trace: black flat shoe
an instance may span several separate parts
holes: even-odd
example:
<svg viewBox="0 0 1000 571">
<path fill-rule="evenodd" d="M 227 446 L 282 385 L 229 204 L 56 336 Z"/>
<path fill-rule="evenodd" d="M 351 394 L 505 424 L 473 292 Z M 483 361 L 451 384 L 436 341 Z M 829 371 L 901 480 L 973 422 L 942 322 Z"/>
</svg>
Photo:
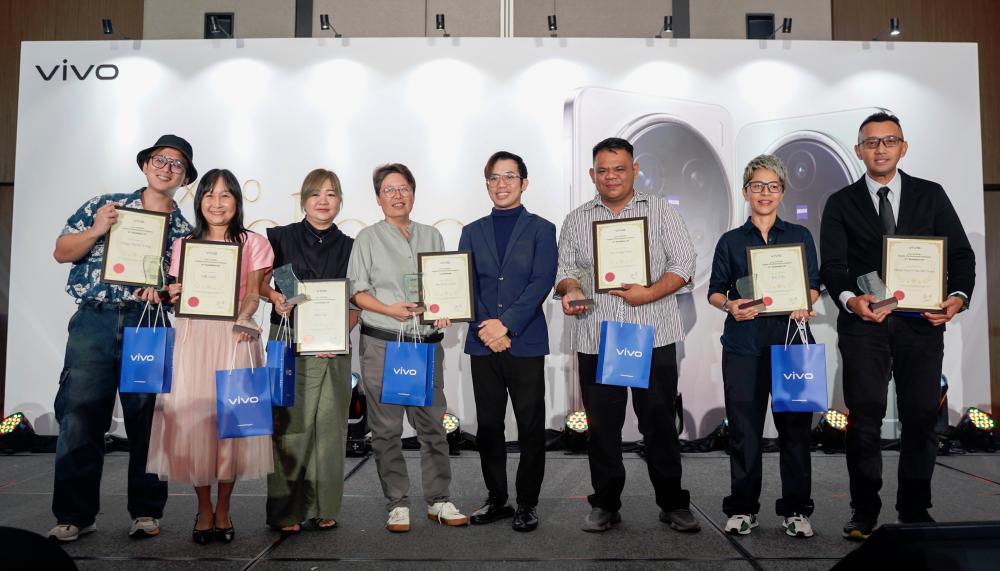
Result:
<svg viewBox="0 0 1000 571">
<path fill-rule="evenodd" d="M 496 521 L 514 516 L 514 510 L 509 504 L 496 502 L 488 500 L 483 506 L 471 514 L 469 521 L 472 525 L 479 525 L 492 523 Z"/>
<path fill-rule="evenodd" d="M 192 541 L 201 545 L 206 545 L 212 542 L 215 531 L 214 527 L 204 530 L 197 529 L 198 514 L 195 517 L 195 526 L 192 531 Z"/>
<path fill-rule="evenodd" d="M 230 517 L 230 526 L 227 528 L 220 528 L 216 527 L 214 530 L 214 536 L 215 540 L 225 543 L 230 543 L 234 538 L 235 532 L 235 528 Z"/>
<path fill-rule="evenodd" d="M 529 532 L 535 530 L 538 526 L 539 520 L 535 506 L 518 505 L 511 526 L 513 530 L 521 532 Z"/>
</svg>

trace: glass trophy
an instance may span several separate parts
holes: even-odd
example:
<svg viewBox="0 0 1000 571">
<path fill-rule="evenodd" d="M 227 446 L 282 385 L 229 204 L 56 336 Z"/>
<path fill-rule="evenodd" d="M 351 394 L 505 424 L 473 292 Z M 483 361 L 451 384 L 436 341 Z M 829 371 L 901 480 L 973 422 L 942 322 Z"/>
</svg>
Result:
<svg viewBox="0 0 1000 571">
<path fill-rule="evenodd" d="M 417 305 L 411 310 L 415 313 L 422 313 L 425 309 L 422 298 L 421 274 L 404 274 L 403 279 L 403 288 L 404 298 L 407 303 L 413 303 Z"/>
<path fill-rule="evenodd" d="M 893 296 L 886 297 L 886 286 L 876 271 L 857 277 L 857 284 L 860 290 L 865 294 L 874 296 L 877 301 L 869 305 L 869 309 L 874 313 L 878 314 L 896 309 L 898 305 L 898 300 Z"/>
<path fill-rule="evenodd" d="M 291 264 L 286 264 L 274 269 L 272 273 L 274 281 L 279 290 L 286 298 L 285 303 L 288 305 L 295 305 L 303 302 L 308 301 L 308 295 L 296 293 L 300 290 L 301 281 L 296 277 Z"/>
<path fill-rule="evenodd" d="M 739 295 L 742 299 L 747 299 L 748 301 L 739 305 L 738 309 L 743 310 L 753 308 L 762 311 L 768 305 L 767 298 L 763 296 L 759 298 L 755 297 L 756 291 L 756 275 L 747 275 L 736 280 L 736 288 Z"/>
<path fill-rule="evenodd" d="M 578 300 L 571 300 L 568 304 L 569 308 L 584 307 L 589 308 L 593 307 L 595 303 L 587 278 L 589 274 L 582 271 L 573 271 L 570 277 L 578 282 L 584 296 L 584 299 Z"/>
<path fill-rule="evenodd" d="M 164 276 L 165 276 L 164 259 L 162 256 L 150 255 L 143 256 L 143 269 L 146 282 L 149 286 L 154 288 L 159 291 L 165 289 Z"/>
</svg>

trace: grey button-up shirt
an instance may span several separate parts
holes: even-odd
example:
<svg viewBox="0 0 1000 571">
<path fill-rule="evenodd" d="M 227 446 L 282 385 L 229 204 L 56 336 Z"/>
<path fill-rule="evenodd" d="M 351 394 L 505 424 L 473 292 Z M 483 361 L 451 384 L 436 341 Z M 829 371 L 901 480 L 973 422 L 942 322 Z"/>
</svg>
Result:
<svg viewBox="0 0 1000 571">
<path fill-rule="evenodd" d="M 655 282 L 668 272 L 673 273 L 686 280 L 695 274 L 696 252 L 685 224 L 678 213 L 663 198 L 637 191 L 633 198 L 620 213 L 615 214 L 602 203 L 600 195 L 570 212 L 564 220 L 559 238 L 559 260 L 556 284 L 568 277 L 579 281 L 586 295 L 595 301 L 595 307 L 583 315 L 574 317 L 573 349 L 579 353 L 598 354 L 600 325 L 602 321 L 621 321 L 655 326 L 654 347 L 662 347 L 681 340 L 685 337 L 682 322 L 677 305 L 675 293 L 650 303 L 633 307 L 617 296 L 594 292 L 593 271 L 593 222 L 646 216 L 649 236 L 650 279 Z"/>
<path fill-rule="evenodd" d="M 439 252 L 444 250 L 443 240 L 439 231 L 434 227 L 411 221 L 408 228 L 410 237 L 408 242 L 395 226 L 383 220 L 360 231 L 354 241 L 347 272 L 351 285 L 351 295 L 364 291 L 387 305 L 406 300 L 404 289 L 404 275 L 418 273 L 418 254 L 425 252 Z M 360 314 L 360 320 L 365 325 L 388 331 L 398 331 L 400 322 L 391 317 L 363 309 Z M 421 335 L 427 335 L 436 331 L 431 325 L 421 326 Z M 410 331 L 410 324 L 406 323 L 406 331 Z"/>
</svg>

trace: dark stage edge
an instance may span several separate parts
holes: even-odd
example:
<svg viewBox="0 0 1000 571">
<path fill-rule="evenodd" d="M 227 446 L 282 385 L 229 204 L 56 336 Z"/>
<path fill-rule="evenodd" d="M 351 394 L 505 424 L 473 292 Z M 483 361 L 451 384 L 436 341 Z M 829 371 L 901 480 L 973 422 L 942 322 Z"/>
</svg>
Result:
<svg viewBox="0 0 1000 571">
<path fill-rule="evenodd" d="M 516 533 L 509 528 L 509 520 L 486 526 L 448 528 L 425 519 L 419 485 L 419 453 L 406 451 L 410 475 L 414 478 L 410 533 L 393 535 L 383 529 L 385 510 L 373 459 L 348 458 L 344 505 L 337 529 L 327 532 L 306 531 L 284 539 L 264 526 L 265 481 L 239 482 L 233 498 L 233 519 L 238 532 L 233 544 L 198 546 L 189 540 L 196 502 L 191 488 L 172 486 L 160 537 L 139 541 L 129 539 L 125 491 L 127 456 L 120 452 L 106 456 L 98 532 L 63 547 L 81 569 L 332 569 L 515 569 L 544 567 L 551 569 L 702 569 L 716 571 L 743 569 L 828 569 L 858 545 L 841 539 L 840 530 L 850 513 L 844 455 L 812 455 L 815 513 L 811 519 L 816 535 L 809 540 L 786 537 L 772 508 L 780 489 L 777 454 L 766 454 L 760 525 L 750 536 L 732 537 L 721 533 L 727 519 L 721 510 L 722 497 L 728 493 L 728 458 L 722 453 L 689 454 L 684 457 L 684 485 L 691 491 L 693 508 L 703 527 L 701 534 L 681 535 L 660 523 L 643 459 L 633 454 L 625 455 L 628 479 L 623 499 L 623 524 L 604 534 L 587 534 L 578 529 L 589 508 L 585 497 L 591 490 L 586 456 L 549 452 L 539 508 L 541 527 L 531 534 Z M 934 477 L 935 518 L 941 521 L 982 521 L 1000 518 L 1000 453 L 941 457 Z M 0 456 L 0 509 L 2 524 L 44 534 L 54 523 L 50 512 L 53 454 Z M 468 515 L 486 498 L 477 453 L 467 451 L 452 459 L 454 503 Z M 893 506 L 898 453 L 885 452 L 882 523 L 895 521 Z M 517 455 L 512 454 L 508 467 L 512 497 Z"/>
</svg>

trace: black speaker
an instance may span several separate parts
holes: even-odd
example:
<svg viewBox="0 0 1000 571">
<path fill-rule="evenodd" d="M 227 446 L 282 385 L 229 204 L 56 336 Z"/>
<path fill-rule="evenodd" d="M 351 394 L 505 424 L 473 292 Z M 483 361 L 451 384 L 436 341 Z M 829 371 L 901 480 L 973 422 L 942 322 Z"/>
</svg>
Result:
<svg viewBox="0 0 1000 571">
<path fill-rule="evenodd" d="M 878 528 L 862 546 L 845 557 L 832 568 L 835 570 L 876 569 L 936 570 L 996 570 L 1000 564 L 1000 521 L 897 525 L 885 525 Z"/>
</svg>

